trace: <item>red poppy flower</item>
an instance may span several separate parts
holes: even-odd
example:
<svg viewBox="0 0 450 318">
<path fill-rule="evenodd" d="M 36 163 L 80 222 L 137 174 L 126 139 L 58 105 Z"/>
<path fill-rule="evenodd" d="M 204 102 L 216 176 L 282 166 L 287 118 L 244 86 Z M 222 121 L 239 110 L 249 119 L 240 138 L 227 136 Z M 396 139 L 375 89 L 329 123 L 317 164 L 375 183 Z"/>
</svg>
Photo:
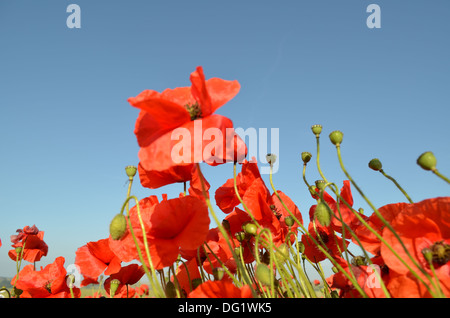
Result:
<svg viewBox="0 0 450 318">
<path fill-rule="evenodd" d="M 251 289 L 248 285 L 245 285 L 240 288 L 236 287 L 232 282 L 220 280 L 221 281 L 207 281 L 199 285 L 196 289 L 189 293 L 188 298 L 252 298 L 252 294 Z"/>
<path fill-rule="evenodd" d="M 59 256 L 55 261 L 39 271 L 35 271 L 32 264 L 25 266 L 19 273 L 18 279 L 15 286 L 24 292 L 19 296 L 22 298 L 67 298 L 71 297 L 70 289 L 67 284 L 67 273 L 64 267 L 65 258 Z M 81 293 L 79 288 L 73 287 L 73 292 L 75 297 L 80 298 Z M 17 275 L 10 282 L 14 285 Z"/>
<path fill-rule="evenodd" d="M 375 234 L 370 231 L 365 225 L 361 224 L 353 230 L 366 251 L 374 255 L 378 255 L 380 252 L 381 241 L 377 238 Z M 393 204 L 388 204 L 379 208 L 378 211 L 387 222 L 390 223 L 396 215 L 402 211 L 405 207 L 409 205 L 408 203 L 395 203 Z M 376 213 L 374 213 L 365 220 L 369 226 L 379 234 L 381 235 L 383 229 L 385 225 L 380 219 Z M 357 243 L 355 239 L 352 237 L 353 242 Z"/>
<path fill-rule="evenodd" d="M 177 269 L 176 275 L 175 279 L 172 275 L 171 280 L 174 284 L 178 284 L 184 296 L 191 292 L 195 287 L 195 283 L 192 281 L 196 280 L 201 279 L 200 273 L 196 259 L 192 259 L 188 261 L 181 263 Z"/>
<path fill-rule="evenodd" d="M 305 247 L 304 255 L 312 262 L 318 263 L 323 260 L 327 259 L 327 256 L 318 248 L 317 244 L 320 244 L 320 246 L 326 250 L 333 258 L 338 264 L 346 266 L 348 264 L 343 257 L 342 259 L 341 251 L 344 251 L 344 242 L 347 246 L 349 244 L 340 237 L 334 234 L 334 232 L 328 227 L 322 226 L 316 222 L 316 226 L 314 229 L 314 223 L 310 221 L 308 228 L 308 232 L 314 239 L 318 243 L 316 244 L 306 233 L 302 235 L 302 242 Z"/>
<path fill-rule="evenodd" d="M 391 226 L 400 237 L 404 245 L 417 264 L 433 278 L 433 273 L 427 260 L 426 261 L 425 255 L 429 256 L 442 290 L 447 297 L 450 296 L 450 197 L 439 197 L 437 198 L 427 199 L 417 203 L 407 205 L 392 219 Z M 419 285 L 406 266 L 389 250 L 385 244 L 381 244 L 381 255 L 389 269 L 399 275 L 403 275 L 403 277 L 397 277 L 396 292 L 405 295 L 405 290 L 401 291 L 402 286 L 401 282 L 405 283 L 414 280 L 407 286 Z M 400 243 L 391 231 L 386 226 L 383 230 L 383 237 L 386 241 L 406 263 L 422 277 L 425 282 L 429 280 L 420 272 L 409 258 Z M 421 297 L 428 297 L 431 295 L 422 287 L 409 291 L 414 295 L 421 295 Z"/>
<path fill-rule="evenodd" d="M 15 248 L 7 253 L 12 260 L 16 261 L 17 257 L 22 253 L 22 258 L 32 263 L 39 261 L 42 257 L 47 255 L 48 251 L 48 245 L 43 241 L 44 232 L 39 230 L 33 224 L 33 227 L 26 226 L 23 230 L 18 229 L 17 231 L 19 234 L 11 236 L 11 240 L 14 244 L 11 246 Z M 20 248 L 24 249 L 20 253 Z"/>
<path fill-rule="evenodd" d="M 342 222 L 338 219 L 342 219 L 343 222 L 353 230 L 361 224 L 354 212 L 359 213 L 350 208 L 343 202 L 338 203 L 333 197 L 324 191 L 323 195 L 323 199 L 328 205 L 332 211 L 334 215 L 331 219 L 331 225 L 332 229 L 339 233 L 343 233 L 342 226 Z M 340 195 L 345 202 L 347 202 L 350 207 L 353 206 L 353 199 L 351 191 L 350 180 L 343 180 L 343 186 L 340 190 Z M 312 220 L 316 205 L 313 205 L 310 210 L 310 219 Z M 344 233 L 346 238 L 352 237 L 348 230 Z M 367 217 L 361 214 L 359 214 L 363 219 L 367 219 Z M 316 192 L 319 193 L 320 189 L 316 189 Z"/>
<path fill-rule="evenodd" d="M 146 233 L 152 263 L 156 269 L 161 269 L 172 264 L 177 259 L 180 249 L 193 250 L 197 249 L 204 241 L 208 233 L 210 220 L 207 206 L 202 200 L 194 196 L 189 195 L 182 197 L 163 201 L 159 203 L 156 197 L 152 196 L 139 201 L 140 211 Z M 128 228 L 124 236 L 119 240 L 115 241 L 110 237 L 110 246 L 112 250 L 122 261 L 127 262 L 134 260 L 140 260 L 132 236 Z M 142 254 L 148 266 L 148 260 L 146 256 L 142 230 L 137 214 L 137 208 L 135 205 L 130 211 L 130 217 L 133 230 L 137 238 Z"/>
<path fill-rule="evenodd" d="M 79 266 L 81 274 L 86 278 L 92 278 L 81 284 L 93 282 L 92 279 L 96 281 L 101 274 L 107 275 L 108 276 L 119 271 L 121 268 L 121 261 L 112 251 L 109 246 L 109 239 L 102 239 L 95 242 L 90 242 L 76 250 L 75 264 Z"/>
<path fill-rule="evenodd" d="M 380 266 L 375 263 L 371 265 L 362 265 L 358 266 L 350 265 L 350 267 L 344 267 L 344 269 L 349 276 L 354 277 L 360 289 L 370 298 L 387 298 L 381 286 L 381 282 L 379 280 L 380 277 L 386 285 L 389 279 L 389 275 L 384 273 L 381 269 Z M 363 298 L 362 294 L 342 272 L 338 272 L 327 279 L 328 284 L 333 290 L 337 289 L 340 298 Z"/>
<path fill-rule="evenodd" d="M 139 156 L 141 168 L 151 175 L 156 175 L 158 180 L 153 186 L 189 180 L 189 171 L 192 164 L 204 161 L 211 165 L 215 165 L 235 160 L 235 134 L 231 120 L 221 115 L 213 114 L 216 110 L 230 100 L 238 93 L 240 86 L 237 81 L 228 81 L 217 78 L 205 79 L 202 67 L 198 67 L 190 76 L 191 86 L 165 90 L 161 93 L 151 90 L 145 90 L 137 96 L 127 99 L 131 105 L 141 110 L 136 122 L 135 133 L 140 147 Z M 246 152 L 246 146 L 241 139 L 237 137 L 238 148 Z M 220 136 L 209 135 L 213 131 L 208 128 L 218 128 L 213 132 L 221 132 L 220 141 L 214 139 Z M 179 141 L 177 133 L 181 131 L 187 133 Z M 180 155 L 181 159 L 174 160 L 172 151 Z M 189 166 L 186 168 L 174 168 L 177 166 Z M 209 142 L 211 136 L 214 140 Z M 189 140 L 183 140 L 189 136 Z M 184 146 L 180 148 L 180 143 Z"/>
<path fill-rule="evenodd" d="M 120 282 L 114 294 L 114 298 L 132 298 L 136 291 L 129 286 L 135 284 L 142 278 L 145 273 L 142 267 L 136 264 L 132 264 L 127 266 L 123 267 L 116 273 L 112 274 L 105 280 L 104 284 L 105 292 L 110 296 L 111 281 L 116 280 Z"/>
<path fill-rule="evenodd" d="M 285 221 L 286 217 L 291 216 L 278 198 L 275 193 L 271 195 L 261 176 L 256 161 L 244 161 L 241 172 L 236 177 L 236 186 L 238 193 L 245 205 L 258 223 L 262 226 L 269 229 L 273 235 L 274 242 L 278 244 L 284 243 L 289 230 L 295 233 L 299 224 L 295 222 L 290 228 Z M 215 200 L 220 209 L 225 213 L 230 213 L 240 202 L 235 192 L 234 183 L 234 179 L 228 179 L 225 184 L 218 188 L 215 194 Z M 298 208 L 289 197 L 281 191 L 277 191 L 284 203 L 299 221 L 303 223 L 302 216 Z"/>
</svg>

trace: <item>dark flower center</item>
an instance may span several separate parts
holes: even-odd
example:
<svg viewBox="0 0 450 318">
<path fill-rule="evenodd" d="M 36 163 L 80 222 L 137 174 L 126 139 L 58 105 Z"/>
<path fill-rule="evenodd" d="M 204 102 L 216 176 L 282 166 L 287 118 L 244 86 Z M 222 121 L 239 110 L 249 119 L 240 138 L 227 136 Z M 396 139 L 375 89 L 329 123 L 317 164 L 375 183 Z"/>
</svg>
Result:
<svg viewBox="0 0 450 318">
<path fill-rule="evenodd" d="M 319 230 L 318 233 L 317 239 L 318 239 L 324 243 L 325 244 L 327 244 L 329 240 L 328 234 L 325 232 L 321 230 Z"/>
<path fill-rule="evenodd" d="M 185 107 L 188 112 L 189 112 L 191 119 L 191 121 L 201 118 L 202 114 L 200 105 L 196 102 L 193 104 L 186 104 Z"/>
<path fill-rule="evenodd" d="M 445 265 L 450 259 L 450 244 L 446 244 L 442 241 L 440 241 L 433 244 L 428 248 L 423 249 L 422 252 L 425 256 L 429 255 L 430 261 L 440 266 Z"/>
<path fill-rule="evenodd" d="M 272 204 L 271 206 L 270 204 L 270 208 L 275 217 L 276 217 L 279 221 L 282 215 L 281 213 L 276 207 L 276 206 Z"/>
</svg>

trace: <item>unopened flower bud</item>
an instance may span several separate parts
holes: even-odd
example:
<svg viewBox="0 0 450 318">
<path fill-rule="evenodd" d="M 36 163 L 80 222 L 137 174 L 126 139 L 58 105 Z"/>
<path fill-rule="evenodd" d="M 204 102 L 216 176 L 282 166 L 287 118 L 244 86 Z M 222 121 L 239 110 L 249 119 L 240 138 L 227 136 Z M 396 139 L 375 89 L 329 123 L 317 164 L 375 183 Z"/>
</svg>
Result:
<svg viewBox="0 0 450 318">
<path fill-rule="evenodd" d="M 436 168 L 437 161 L 433 153 L 431 152 L 423 152 L 425 153 L 421 154 L 417 160 L 417 164 L 423 168 L 425 170 L 435 170 Z"/>
<path fill-rule="evenodd" d="M 322 226 L 329 226 L 331 222 L 332 212 L 330 208 L 327 204 L 322 201 L 317 204 L 317 205 L 315 209 L 314 216 Z"/>
<path fill-rule="evenodd" d="M 322 125 L 320 125 L 316 124 L 317 125 L 313 125 L 311 128 L 312 132 L 316 135 L 317 138 L 319 136 L 322 130 Z"/>
<path fill-rule="evenodd" d="M 223 279 L 225 273 L 224 269 L 219 267 L 215 267 L 215 269 L 214 267 L 212 271 L 213 273 L 214 279 L 217 281 L 222 280 L 222 277 Z"/>
<path fill-rule="evenodd" d="M 313 155 L 309 152 L 302 152 L 301 156 L 302 160 L 305 164 L 311 160 L 312 156 Z"/>
<path fill-rule="evenodd" d="M 137 169 L 135 166 L 129 165 L 130 166 L 126 166 L 125 169 L 127 175 L 131 180 L 136 175 Z"/>
<path fill-rule="evenodd" d="M 303 242 L 298 242 L 298 249 L 299 253 L 304 253 L 305 249 L 305 246 Z"/>
<path fill-rule="evenodd" d="M 257 226 L 255 224 L 251 223 L 247 223 L 244 227 L 245 234 L 246 233 L 252 235 L 256 235 L 257 233 Z"/>
<path fill-rule="evenodd" d="M 332 269 L 332 270 L 336 275 L 339 271 L 339 269 L 337 267 L 333 266 Z"/>
<path fill-rule="evenodd" d="M 292 227 L 290 226 L 294 225 L 294 218 L 291 216 L 286 216 L 284 219 L 285 224 L 289 227 Z"/>
<path fill-rule="evenodd" d="M 370 168 L 376 171 L 380 171 L 382 168 L 382 164 L 380 160 L 376 158 L 375 158 L 371 160 L 370 161 L 368 165 Z"/>
<path fill-rule="evenodd" d="M 266 286 L 270 286 L 273 281 L 273 276 L 271 275 L 271 271 L 269 267 L 265 264 L 261 263 L 257 265 L 255 273 L 256 279 L 262 284 Z"/>
<path fill-rule="evenodd" d="M 168 281 L 166 284 L 165 289 L 164 291 L 167 298 L 175 298 L 177 297 L 176 288 L 173 282 L 172 281 Z"/>
<path fill-rule="evenodd" d="M 125 235 L 127 228 L 127 223 L 126 218 L 123 214 L 119 213 L 112 220 L 110 224 L 110 234 L 113 240 L 119 240 Z"/>
<path fill-rule="evenodd" d="M 283 263 L 289 258 L 289 255 L 290 253 L 288 245 L 284 243 L 281 243 L 277 248 L 276 253 L 275 251 L 275 256 L 278 262 L 282 264 Z"/>
<path fill-rule="evenodd" d="M 334 145 L 339 146 L 341 143 L 343 139 L 343 133 L 340 131 L 332 131 L 329 136 L 330 140 Z"/>
<path fill-rule="evenodd" d="M 352 265 L 357 266 L 367 265 L 367 261 L 365 257 L 363 256 L 355 256 L 351 261 Z"/>
</svg>

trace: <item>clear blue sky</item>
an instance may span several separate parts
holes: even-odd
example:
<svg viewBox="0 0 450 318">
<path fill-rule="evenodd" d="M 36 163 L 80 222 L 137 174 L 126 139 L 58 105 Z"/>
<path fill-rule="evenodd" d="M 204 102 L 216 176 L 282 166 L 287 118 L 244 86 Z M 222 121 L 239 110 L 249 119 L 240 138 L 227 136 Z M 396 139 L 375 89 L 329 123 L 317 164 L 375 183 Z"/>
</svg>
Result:
<svg viewBox="0 0 450 318">
<path fill-rule="evenodd" d="M 328 134 L 334 130 L 344 131 L 342 153 L 348 170 L 376 206 L 406 200 L 392 183 L 367 167 L 368 160 L 379 157 L 387 173 L 395 177 L 415 201 L 437 196 L 449 196 L 449 187 L 444 181 L 417 166 L 416 159 L 424 151 L 432 150 L 438 159 L 438 167 L 443 174 L 450 175 L 449 111 L 450 89 L 450 2 L 446 0 L 414 1 L 349 0 L 345 1 L 123 1 L 87 0 L 59 1 L 2 0 L 0 6 L 0 234 L 3 245 L 0 249 L 0 276 L 15 275 L 15 264 L 6 256 L 10 246 L 9 237 L 19 228 L 34 224 L 44 232 L 50 253 L 37 264 L 45 266 L 59 256 L 66 257 L 66 265 L 73 263 L 76 249 L 87 243 L 107 237 L 110 219 L 120 210 L 127 191 L 125 165 L 137 165 L 138 146 L 133 132 L 138 110 L 128 104 L 127 99 L 146 89 L 161 90 L 189 85 L 189 74 L 199 65 L 203 65 L 206 76 L 240 81 L 240 94 L 217 112 L 232 119 L 236 128 L 280 128 L 279 169 L 274 178 L 275 185 L 295 200 L 307 221 L 309 207 L 314 203 L 301 178 L 302 164 L 299 153 L 309 151 L 315 156 L 315 139 L 309 127 L 314 124 L 323 124 L 321 161 L 323 170 L 329 179 L 341 186 L 345 176 L 340 170 L 334 146 L 328 141 Z M 228 164 L 212 169 L 206 166 L 204 172 L 214 191 L 232 176 L 232 166 Z M 168 193 L 171 198 L 183 190 L 181 185 L 172 185 L 156 190 L 143 189 L 136 181 L 132 192 L 140 198 L 153 194 Z M 70 29 L 66 26 L 67 6 L 76 2 L 81 8 L 81 29 Z M 381 6 L 381 29 L 368 29 L 366 7 L 373 2 Z M 308 167 L 307 176 L 310 182 L 320 178 L 312 162 Z M 354 189 L 355 207 L 369 209 Z"/>
</svg>

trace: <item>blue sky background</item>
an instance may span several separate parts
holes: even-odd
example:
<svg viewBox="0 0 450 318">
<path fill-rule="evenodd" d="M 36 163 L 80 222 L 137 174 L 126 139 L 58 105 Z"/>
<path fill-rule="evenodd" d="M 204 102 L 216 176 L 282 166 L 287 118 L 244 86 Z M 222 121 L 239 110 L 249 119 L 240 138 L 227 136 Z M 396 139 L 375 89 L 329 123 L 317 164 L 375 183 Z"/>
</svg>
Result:
<svg viewBox="0 0 450 318">
<path fill-rule="evenodd" d="M 0 249 L 0 276 L 15 275 L 15 264 L 7 256 L 11 235 L 19 228 L 34 224 L 44 232 L 50 253 L 37 264 L 44 266 L 59 256 L 66 257 L 66 265 L 73 263 L 76 249 L 89 242 L 107 237 L 110 220 L 120 209 L 127 192 L 125 165 L 137 165 L 138 146 L 133 132 L 138 110 L 128 104 L 127 99 L 146 89 L 162 90 L 182 86 L 190 86 L 189 75 L 198 65 L 202 65 L 206 76 L 240 81 L 240 93 L 217 112 L 232 119 L 236 128 L 280 128 L 279 169 L 274 178 L 275 184 L 295 201 L 307 222 L 309 207 L 314 203 L 301 178 L 302 167 L 301 152 L 310 151 L 314 161 L 308 165 L 307 178 L 311 183 L 320 178 L 315 167 L 315 139 L 309 127 L 322 123 L 321 164 L 326 177 L 341 186 L 345 176 L 339 167 L 335 149 L 328 139 L 328 134 L 335 129 L 345 132 L 342 147 L 343 159 L 350 173 L 376 206 L 407 200 L 390 181 L 366 166 L 370 159 L 377 157 L 382 161 L 384 170 L 397 179 L 414 201 L 449 194 L 449 186 L 442 180 L 417 166 L 416 159 L 424 151 L 433 151 L 438 160 L 438 167 L 443 174 L 450 176 L 449 116 L 450 80 L 450 26 L 449 22 L 450 2 L 446 0 L 424 1 L 318 1 L 83 1 L 23 1 L 2 0 L 0 6 L 0 235 L 3 245 Z M 217 167 L 204 167 L 204 172 L 214 191 L 232 176 L 232 164 Z M 182 184 L 171 185 L 157 190 L 144 189 L 135 181 L 132 193 L 141 198 L 148 195 L 166 193 L 172 198 L 182 191 Z M 75 3 L 81 7 L 81 29 L 70 29 L 66 27 L 67 5 Z M 366 8 L 371 2 L 381 6 L 381 29 L 368 29 Z M 355 207 L 369 208 L 354 189 Z"/>
</svg>

